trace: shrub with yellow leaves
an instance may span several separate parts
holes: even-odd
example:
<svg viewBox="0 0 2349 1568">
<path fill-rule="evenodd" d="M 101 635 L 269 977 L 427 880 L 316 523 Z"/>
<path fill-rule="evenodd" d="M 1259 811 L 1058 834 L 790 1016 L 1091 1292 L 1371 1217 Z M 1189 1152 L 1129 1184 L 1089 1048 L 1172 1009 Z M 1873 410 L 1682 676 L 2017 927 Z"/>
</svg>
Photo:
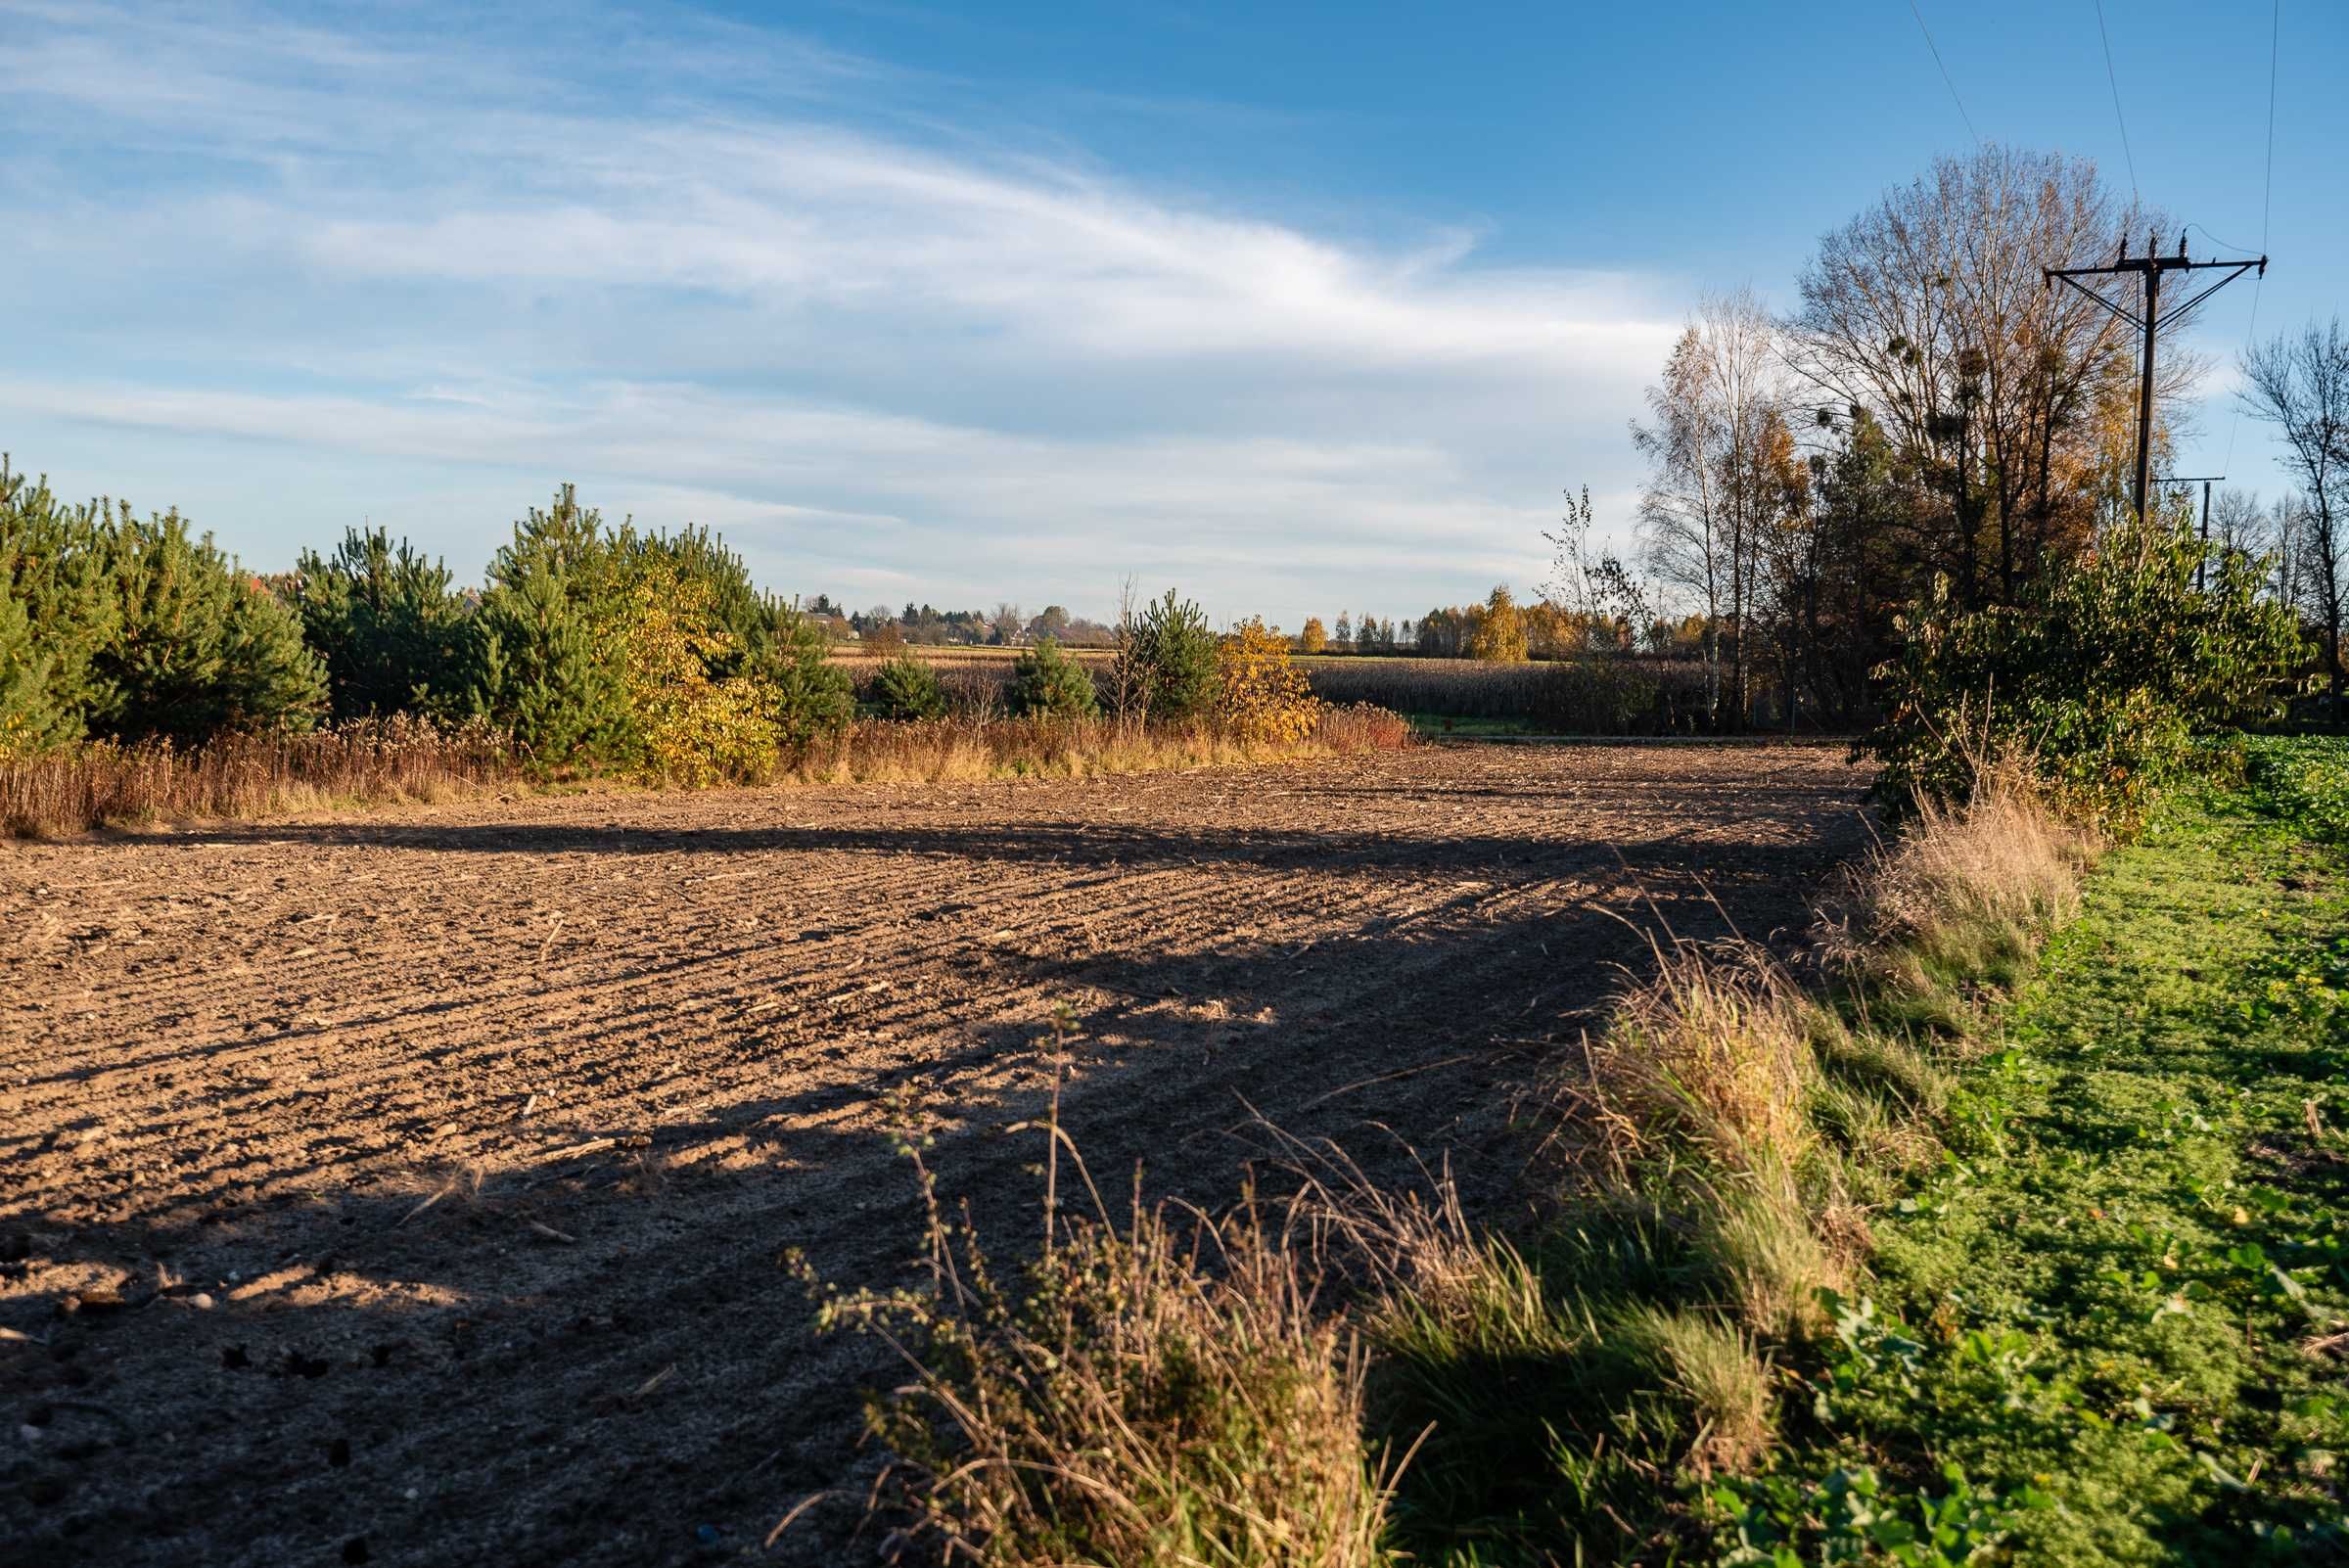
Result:
<svg viewBox="0 0 2349 1568">
<path fill-rule="evenodd" d="M 1225 731 L 1245 743 L 1291 744 L 1304 738 L 1314 726 L 1319 707 L 1305 673 L 1291 665 L 1288 640 L 1267 629 L 1260 619 L 1241 622 L 1220 641 L 1216 717 Z"/>
<path fill-rule="evenodd" d="M 734 638 L 722 628 L 706 580 L 681 576 L 669 562 L 646 561 L 635 571 L 605 630 L 622 652 L 622 673 L 627 706 L 639 727 L 646 771 L 672 782 L 698 787 L 726 779 L 760 779 L 772 774 L 777 764 L 780 739 L 775 719 L 780 698 L 769 683 L 756 675 L 714 680 L 708 671 L 734 652 Z"/>
</svg>

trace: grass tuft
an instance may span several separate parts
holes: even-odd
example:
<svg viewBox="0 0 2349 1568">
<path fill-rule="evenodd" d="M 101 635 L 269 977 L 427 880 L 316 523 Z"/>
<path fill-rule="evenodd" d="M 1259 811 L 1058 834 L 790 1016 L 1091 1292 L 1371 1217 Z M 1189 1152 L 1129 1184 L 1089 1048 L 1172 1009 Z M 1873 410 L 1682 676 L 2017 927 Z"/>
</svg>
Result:
<svg viewBox="0 0 2349 1568">
<path fill-rule="evenodd" d="M 1751 1466 L 1767 1450 L 1773 1434 L 1774 1414 L 1770 1362 L 1753 1335 L 1727 1317 L 1701 1310 L 1672 1310 L 1645 1305 L 1629 1311 L 1617 1323 L 1616 1333 L 1654 1369 L 1662 1384 L 1683 1397 L 1696 1423 L 1686 1450 L 1686 1467 L 1699 1481 Z"/>
<path fill-rule="evenodd" d="M 1113 1564 L 1142 1568 L 1380 1567 L 1393 1561 L 1386 1544 L 1393 1479 L 1409 1455 L 1378 1448 L 1367 1435 L 1366 1361 L 1361 1336 L 1320 1303 L 1321 1274 L 1292 1227 L 1272 1223 L 1248 1196 L 1226 1217 L 1142 1206 L 1137 1185 L 1128 1215 L 1113 1222 L 1058 1120 L 1057 1086 L 1048 1135 L 1044 1249 L 1012 1285 L 996 1278 L 970 1225 L 945 1222 L 918 1149 L 908 1144 L 927 1201 L 930 1289 L 825 1301 L 819 1320 L 879 1332 L 916 1371 L 913 1386 L 868 1403 L 870 1429 L 901 1459 L 885 1494 L 910 1539 L 935 1545 L 944 1559 L 1008 1565 Z M 1062 1220 L 1056 1198 L 1063 1150 L 1092 1204 L 1089 1218 Z"/>
</svg>

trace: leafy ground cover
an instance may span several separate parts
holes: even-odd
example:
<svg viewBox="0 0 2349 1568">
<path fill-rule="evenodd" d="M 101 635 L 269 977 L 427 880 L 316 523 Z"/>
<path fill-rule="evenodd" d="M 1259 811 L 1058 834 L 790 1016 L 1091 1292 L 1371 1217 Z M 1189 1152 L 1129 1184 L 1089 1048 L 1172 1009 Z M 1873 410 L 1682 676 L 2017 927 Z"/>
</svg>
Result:
<svg viewBox="0 0 2349 1568">
<path fill-rule="evenodd" d="M 1787 1443 L 1765 1474 L 1712 1487 L 1723 1562 L 2290 1562 L 2349 1560 L 2341 1467 L 2349 1437 L 2349 1114 L 2340 1084 L 2349 1038 L 2349 896 L 2340 853 L 2349 838 L 2349 746 L 2339 741 L 2249 741 L 2236 785 L 2209 785 L 2165 807 L 2139 843 L 2111 852 L 2092 883 L 2082 917 L 2051 940 L 1989 1052 L 1959 1074 L 1944 1160 L 1874 1222 L 1874 1272 L 1865 1289 L 1824 1299 L 1835 1327 L 1825 1354 L 1789 1364 Z"/>
</svg>

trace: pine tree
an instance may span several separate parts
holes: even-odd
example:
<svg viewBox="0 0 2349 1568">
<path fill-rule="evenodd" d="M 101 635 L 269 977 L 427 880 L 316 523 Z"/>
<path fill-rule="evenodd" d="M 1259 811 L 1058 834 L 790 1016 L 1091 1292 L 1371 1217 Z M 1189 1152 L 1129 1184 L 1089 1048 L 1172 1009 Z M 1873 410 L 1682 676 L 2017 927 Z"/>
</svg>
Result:
<svg viewBox="0 0 2349 1568">
<path fill-rule="evenodd" d="M 119 625 L 119 614 L 110 589 L 94 505 L 62 507 L 44 483 L 31 485 L 0 456 L 0 751 L 33 751 L 73 742 L 85 735 L 91 715 L 111 707 L 111 693 L 93 671 L 92 662 Z"/>
<path fill-rule="evenodd" d="M 875 675 L 872 700 L 881 716 L 895 720 L 926 720 L 944 717 L 946 711 L 945 695 L 935 669 L 922 657 L 906 652 L 885 662 Z"/>
<path fill-rule="evenodd" d="M 626 613 L 613 548 L 597 511 L 578 507 L 574 484 L 560 486 L 549 509 L 531 509 L 490 563 L 487 589 L 476 621 L 476 675 L 470 701 L 546 766 L 577 761 L 623 764 L 639 761 L 644 737 L 629 709 L 621 658 L 608 639 Z"/>
<path fill-rule="evenodd" d="M 1008 707 L 1014 715 L 1058 718 L 1088 717 L 1098 711 L 1098 697 L 1091 675 L 1062 650 L 1056 639 L 1046 635 L 1015 662 L 1013 677 L 1007 692 Z"/>
<path fill-rule="evenodd" d="M 174 510 L 140 521 L 122 504 L 99 528 L 119 618 L 117 630 L 91 660 L 94 682 L 107 690 L 105 702 L 91 711 L 92 727 L 125 739 L 166 738 L 181 744 L 197 744 L 226 729 L 309 729 L 326 709 L 325 669 L 304 643 L 299 616 L 205 536 L 190 538 L 186 521 Z"/>
<path fill-rule="evenodd" d="M 1159 722 L 1188 722 L 1211 715 L 1219 689 L 1219 641 L 1196 603 L 1180 599 L 1171 587 L 1161 599 L 1147 606 L 1121 628 L 1113 685 L 1142 715 Z"/>
<path fill-rule="evenodd" d="M 488 591 L 475 623 L 479 638 L 473 703 L 544 765 L 578 760 L 612 762 L 633 761 L 640 738 L 626 706 L 624 686 L 599 636 L 613 622 L 571 578 L 541 561 Z"/>
<path fill-rule="evenodd" d="M 43 749 L 59 729 L 59 715 L 47 690 L 51 661 L 36 643 L 26 604 L 12 593 L 0 592 L 0 758 Z"/>
<path fill-rule="evenodd" d="M 773 719 L 781 746 L 794 751 L 845 727 L 855 712 L 852 685 L 848 673 L 831 660 L 828 640 L 810 618 L 771 597 L 764 601 L 757 637 L 744 639 L 751 645 L 746 670 L 762 681 L 771 695 Z"/>
<path fill-rule="evenodd" d="M 403 538 L 394 547 L 385 530 L 348 530 L 331 558 L 302 551 L 292 592 L 309 643 L 326 665 L 334 715 L 339 719 L 406 711 L 446 714 L 460 703 L 470 676 L 471 641 L 463 603 L 451 590 L 451 576 L 443 563 L 427 559 Z"/>
</svg>

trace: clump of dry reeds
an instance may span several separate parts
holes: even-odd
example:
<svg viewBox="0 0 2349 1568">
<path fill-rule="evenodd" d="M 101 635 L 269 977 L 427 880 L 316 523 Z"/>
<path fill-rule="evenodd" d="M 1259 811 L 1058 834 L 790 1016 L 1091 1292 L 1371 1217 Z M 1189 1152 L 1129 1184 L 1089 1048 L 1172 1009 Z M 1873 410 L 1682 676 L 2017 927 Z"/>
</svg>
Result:
<svg viewBox="0 0 2349 1568">
<path fill-rule="evenodd" d="M 354 721 L 304 733 L 225 734 L 200 747 L 178 749 L 165 742 L 123 746 L 105 742 L 31 756 L 0 756 L 0 834 L 54 837 L 107 825 L 138 825 L 162 820 L 237 817 L 330 805 L 434 800 L 493 783 L 511 771 L 516 761 L 502 733 L 480 722 L 445 727 L 405 715 Z"/>
<path fill-rule="evenodd" d="M 1359 702 L 1340 705 L 1324 702 L 1317 707 L 1313 728 L 1307 737 L 1307 743 L 1328 754 L 1340 756 L 1405 749 L 1411 742 L 1412 730 L 1404 715 L 1374 703 Z"/>
</svg>

